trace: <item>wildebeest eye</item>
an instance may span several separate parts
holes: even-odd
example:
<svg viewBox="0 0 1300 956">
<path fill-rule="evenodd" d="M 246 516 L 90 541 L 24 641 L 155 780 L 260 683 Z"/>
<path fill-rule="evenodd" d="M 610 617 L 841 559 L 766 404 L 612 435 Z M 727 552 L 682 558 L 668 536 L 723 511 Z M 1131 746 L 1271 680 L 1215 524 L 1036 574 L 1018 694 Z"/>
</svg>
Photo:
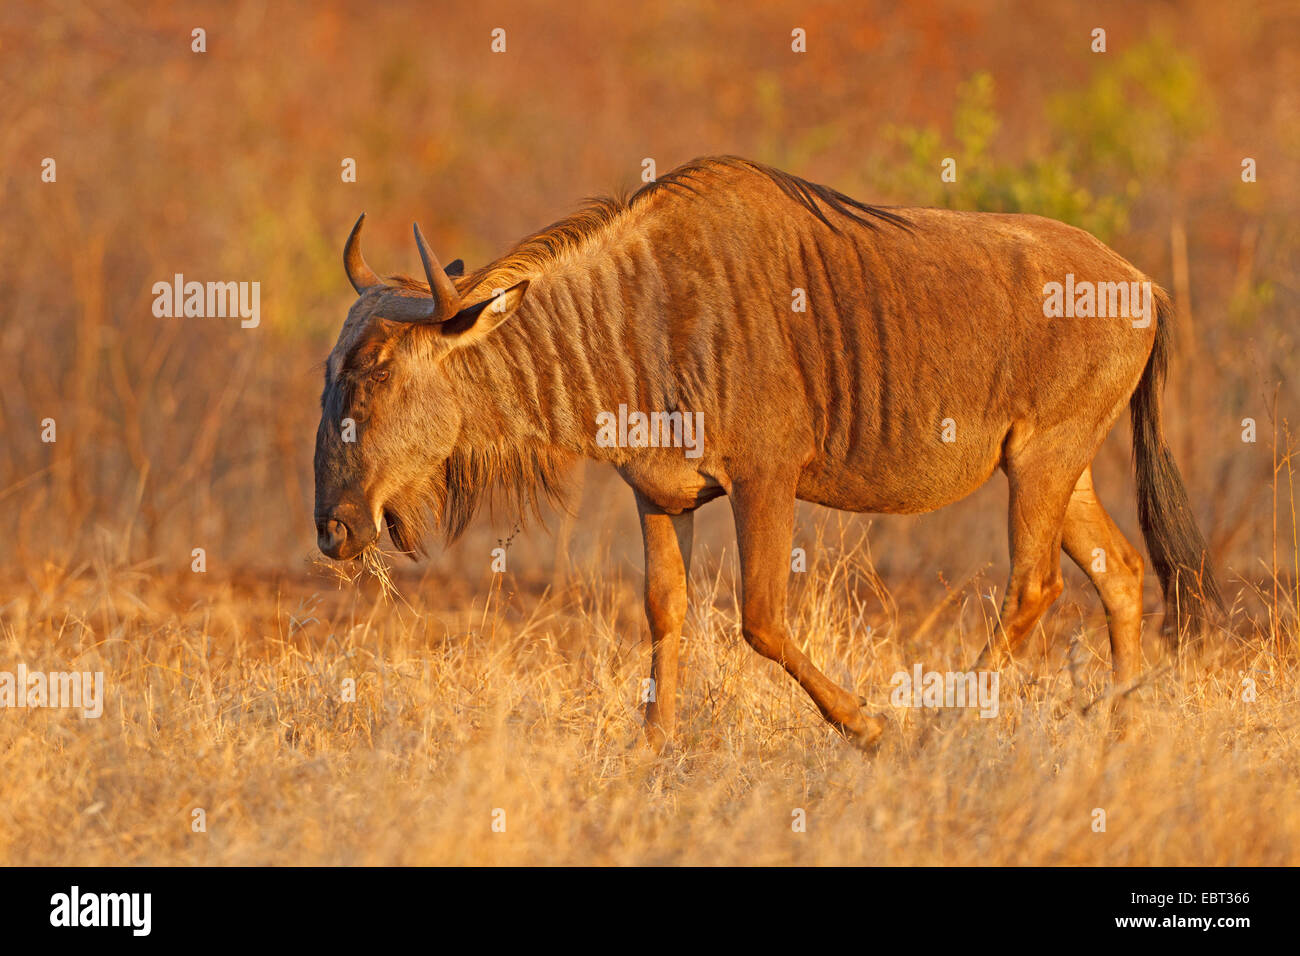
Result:
<svg viewBox="0 0 1300 956">
<path fill-rule="evenodd" d="M 389 370 L 385 369 L 378 369 L 371 373 L 370 377 L 373 382 L 383 382 L 389 378 Z"/>
</svg>

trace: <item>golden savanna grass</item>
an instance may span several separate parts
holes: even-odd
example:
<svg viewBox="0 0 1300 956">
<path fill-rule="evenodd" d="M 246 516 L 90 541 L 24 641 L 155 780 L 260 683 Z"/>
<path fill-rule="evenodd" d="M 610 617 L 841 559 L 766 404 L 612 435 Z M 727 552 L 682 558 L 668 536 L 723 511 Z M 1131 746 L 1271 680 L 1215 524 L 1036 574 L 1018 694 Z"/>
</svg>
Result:
<svg viewBox="0 0 1300 956">
<path fill-rule="evenodd" d="M 637 581 L 602 575 L 578 581 L 558 596 L 501 574 L 481 593 L 429 600 L 437 581 L 401 575 L 393 599 L 363 579 L 341 585 L 323 572 L 211 579 L 98 560 L 76 569 L 47 566 L 11 581 L 0 624 L 3 655 L 33 668 L 104 670 L 109 702 L 99 720 L 54 710 L 11 712 L 0 724 L 0 749 L 10 770 L 0 796 L 0 860 L 17 864 L 1288 864 L 1300 853 L 1300 814 L 1292 797 L 1300 756 L 1294 595 L 1287 594 L 1274 632 L 1267 603 L 1242 595 L 1263 614 L 1236 613 L 1241 639 L 1171 656 L 1150 636 L 1146 648 L 1156 676 L 1132 695 L 1140 702 L 1122 737 L 1105 714 L 1110 664 L 1094 596 L 1071 587 L 1033 643 L 1018 686 L 1003 685 L 997 719 L 890 707 L 890 675 L 919 661 L 939 671 L 968 667 L 992 620 L 987 581 L 977 577 L 928 606 L 920 594 L 885 591 L 863 549 L 823 549 L 796 593 L 790 615 L 815 659 L 899 721 L 882 751 L 865 758 L 828 729 L 796 686 L 742 643 L 730 597 L 735 569 L 725 557 L 698 570 L 683 656 L 682 725 L 676 749 L 659 758 L 642 749 L 638 696 L 647 665 Z M 858 621 L 866 605 L 889 609 L 868 634 Z M 1242 676 L 1253 677 L 1259 696 L 1244 701 Z M 194 832 L 194 809 L 205 811 L 206 832 Z M 342 699 L 347 678 L 356 681 L 355 703 Z M 1092 829 L 1097 808 L 1106 811 L 1105 833 Z M 802 808 L 807 831 L 792 826 Z"/>
</svg>

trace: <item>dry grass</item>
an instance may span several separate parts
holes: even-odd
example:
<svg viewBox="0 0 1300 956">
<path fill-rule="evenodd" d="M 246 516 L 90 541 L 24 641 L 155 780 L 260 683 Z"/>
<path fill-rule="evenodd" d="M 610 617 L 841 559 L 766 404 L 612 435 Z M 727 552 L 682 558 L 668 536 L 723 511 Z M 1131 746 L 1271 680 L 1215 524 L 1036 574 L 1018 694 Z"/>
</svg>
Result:
<svg viewBox="0 0 1300 956">
<path fill-rule="evenodd" d="M 1067 593 L 1026 658 L 1027 681 L 1002 690 L 999 718 L 947 717 L 889 708 L 889 675 L 918 661 L 937 669 L 966 667 L 985 632 L 976 583 L 931 605 L 884 593 L 898 608 L 890 624 L 850 638 L 865 592 L 883 593 L 860 549 L 813 567 L 791 608 L 813 657 L 900 721 L 883 752 L 866 759 L 825 728 L 800 691 L 740 642 L 727 561 L 699 571 L 683 659 L 682 726 L 676 751 L 660 758 L 642 751 L 637 696 L 647 665 L 636 580 L 589 579 L 558 600 L 513 587 L 506 576 L 451 615 L 428 581 L 401 579 L 406 601 L 381 600 L 374 584 L 335 586 L 321 575 L 214 580 L 99 562 L 70 572 L 52 565 L 11 584 L 0 617 L 2 656 L 35 668 L 104 670 L 109 702 L 98 720 L 60 711 L 14 710 L 0 724 L 0 751 L 10 772 L 0 792 L 0 862 L 8 864 L 1227 864 L 1294 864 L 1300 850 L 1300 813 L 1291 797 L 1300 763 L 1295 608 L 1283 608 L 1281 641 L 1261 629 L 1242 642 L 1174 660 L 1144 696 L 1126 738 L 1115 739 L 1102 708 L 1079 712 L 1108 686 L 1105 634 L 1092 594 Z M 1242 673 L 1257 679 L 1258 701 L 1241 700 Z M 1106 833 L 1091 830 L 1094 808 L 1107 811 Z M 908 637 L 927 616 L 933 621 L 924 643 Z M 192 832 L 193 808 L 206 811 L 206 832 Z M 344 678 L 356 680 L 356 701 L 341 701 Z M 807 832 L 792 830 L 794 809 L 806 811 Z M 491 829 L 496 809 L 505 810 L 505 833 Z M 1238 631 L 1255 626 L 1239 611 Z"/>
</svg>

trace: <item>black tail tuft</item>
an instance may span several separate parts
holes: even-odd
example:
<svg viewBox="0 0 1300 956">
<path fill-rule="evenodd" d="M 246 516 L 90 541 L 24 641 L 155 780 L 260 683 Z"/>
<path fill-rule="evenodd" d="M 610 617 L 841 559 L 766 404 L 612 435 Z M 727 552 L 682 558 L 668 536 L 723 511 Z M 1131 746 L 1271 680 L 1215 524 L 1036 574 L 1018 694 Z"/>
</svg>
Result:
<svg viewBox="0 0 1300 956">
<path fill-rule="evenodd" d="M 1157 331 L 1155 344 L 1137 388 L 1130 400 L 1138 497 L 1138 518 L 1151 560 L 1162 587 L 1166 610 L 1166 632 L 1172 628 L 1175 640 L 1186 626 L 1197 633 L 1213 622 L 1214 612 L 1224 613 L 1223 598 L 1212 569 L 1205 540 L 1196 524 L 1178 468 L 1164 439 L 1161 418 L 1160 392 L 1165 378 L 1174 323 L 1173 307 L 1166 293 L 1155 289 Z"/>
</svg>

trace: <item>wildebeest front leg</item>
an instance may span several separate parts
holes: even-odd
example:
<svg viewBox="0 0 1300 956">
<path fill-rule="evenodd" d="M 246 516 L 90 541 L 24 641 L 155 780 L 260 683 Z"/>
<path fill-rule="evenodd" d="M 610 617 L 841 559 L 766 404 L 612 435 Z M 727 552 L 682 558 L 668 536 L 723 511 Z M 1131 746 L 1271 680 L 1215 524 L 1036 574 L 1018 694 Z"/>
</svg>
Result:
<svg viewBox="0 0 1300 956">
<path fill-rule="evenodd" d="M 645 606 L 652 642 L 651 683 L 647 689 L 645 721 L 647 740 L 652 749 L 660 751 L 674 734 L 676 691 L 680 637 L 687 609 L 689 572 L 693 534 L 693 512 L 668 515 L 637 493 L 638 511 L 643 535 L 645 564 Z"/>
<path fill-rule="evenodd" d="M 884 730 L 884 721 L 863 711 L 857 698 L 821 673 L 788 634 L 785 624 L 786 598 L 793 530 L 795 480 L 735 482 L 730 494 L 737 532 L 742 581 L 742 628 L 745 639 L 759 654 L 782 665 L 809 695 L 827 721 L 865 750 L 876 743 Z"/>
</svg>

